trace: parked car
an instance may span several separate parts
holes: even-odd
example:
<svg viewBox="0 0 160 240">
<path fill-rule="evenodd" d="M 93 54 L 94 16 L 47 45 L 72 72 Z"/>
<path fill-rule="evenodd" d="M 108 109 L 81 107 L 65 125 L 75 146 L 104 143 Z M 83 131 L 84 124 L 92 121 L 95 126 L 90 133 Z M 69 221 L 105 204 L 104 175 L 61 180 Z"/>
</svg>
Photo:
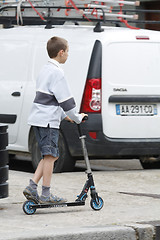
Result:
<svg viewBox="0 0 160 240">
<path fill-rule="evenodd" d="M 46 30 L 44 26 L 17 26 L 7 29 L 0 29 L 0 51 L 1 55 L 0 62 L 0 122 L 9 124 L 9 144 L 8 149 L 10 153 L 14 154 L 22 152 L 31 154 L 34 168 L 36 167 L 40 159 L 40 152 L 31 126 L 27 125 L 27 120 L 35 94 L 35 81 L 40 69 L 48 60 L 46 49 L 46 44 L 49 38 L 53 36 L 58 36 L 67 39 L 69 43 L 69 57 L 66 63 L 63 67 L 66 76 L 77 104 L 78 111 L 88 113 L 89 117 L 88 121 L 82 124 L 83 131 L 86 136 L 86 140 L 88 152 L 90 158 L 139 158 L 145 168 L 145 160 L 151 157 L 156 157 L 160 155 L 160 45 L 160 33 L 155 31 L 143 30 L 134 30 L 116 27 L 102 27 L 103 31 L 97 32 L 93 31 L 94 27 L 85 25 L 56 25 Z M 59 142 L 60 152 L 60 158 L 57 162 L 54 171 L 57 172 L 73 170 L 76 160 L 82 158 L 82 152 L 76 125 L 63 120 L 61 125 Z"/>
</svg>

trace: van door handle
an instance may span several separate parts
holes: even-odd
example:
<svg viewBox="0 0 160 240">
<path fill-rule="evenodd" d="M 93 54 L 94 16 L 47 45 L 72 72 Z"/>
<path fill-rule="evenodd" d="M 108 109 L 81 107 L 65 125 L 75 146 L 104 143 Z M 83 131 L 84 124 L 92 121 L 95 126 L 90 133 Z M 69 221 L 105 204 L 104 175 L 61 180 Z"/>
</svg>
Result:
<svg viewBox="0 0 160 240">
<path fill-rule="evenodd" d="M 21 93 L 19 92 L 14 92 L 10 95 L 17 97 L 21 95 Z"/>
</svg>

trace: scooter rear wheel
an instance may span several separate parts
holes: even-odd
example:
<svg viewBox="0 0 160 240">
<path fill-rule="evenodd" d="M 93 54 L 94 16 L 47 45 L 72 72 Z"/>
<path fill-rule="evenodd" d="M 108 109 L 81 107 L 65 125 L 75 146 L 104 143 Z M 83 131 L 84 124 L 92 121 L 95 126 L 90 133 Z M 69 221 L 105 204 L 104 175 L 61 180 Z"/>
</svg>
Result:
<svg viewBox="0 0 160 240">
<path fill-rule="evenodd" d="M 98 197 L 98 202 L 99 200 L 98 204 L 97 201 L 93 199 L 91 199 L 90 204 L 90 205 L 92 209 L 97 211 L 102 209 L 102 208 L 104 204 L 104 202 L 102 198 L 100 197 Z"/>
<path fill-rule="evenodd" d="M 25 201 L 23 205 L 23 209 L 24 213 L 28 214 L 26 215 L 31 215 L 35 213 L 36 212 L 36 208 L 32 208 L 30 207 L 36 204 L 33 200 L 28 200 L 26 201 Z"/>
</svg>

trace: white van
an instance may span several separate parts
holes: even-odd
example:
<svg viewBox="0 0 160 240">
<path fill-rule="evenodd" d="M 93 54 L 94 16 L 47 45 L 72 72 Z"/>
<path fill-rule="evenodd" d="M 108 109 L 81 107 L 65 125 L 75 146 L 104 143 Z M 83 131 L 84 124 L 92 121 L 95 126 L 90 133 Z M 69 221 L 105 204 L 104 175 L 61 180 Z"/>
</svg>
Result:
<svg viewBox="0 0 160 240">
<path fill-rule="evenodd" d="M 47 29 L 43 26 L 18 26 L 8 29 L 0 29 L 0 122 L 9 124 L 9 143 L 8 150 L 13 153 L 22 152 L 27 153 L 31 153 L 33 166 L 36 167 L 40 158 L 39 150 L 31 127 L 27 125 L 27 120 L 35 94 L 35 81 L 38 73 L 41 68 L 48 60 L 46 49 L 46 44 L 49 38 L 53 36 L 59 36 L 68 40 L 69 44 L 69 58 L 63 67 L 72 92 L 75 98 L 78 110 L 89 114 L 89 120 L 82 124 L 86 139 L 89 158 L 133 158 L 148 159 L 151 157 L 156 157 L 160 155 L 160 33 L 155 31 L 143 30 L 133 30 L 125 28 L 111 27 L 103 27 L 104 31 L 98 32 L 93 32 L 94 26 L 68 25 L 54 25 L 52 29 Z M 55 172 L 68 171 L 73 169 L 76 160 L 82 158 L 82 152 L 80 142 L 78 138 L 77 127 L 76 125 L 63 120 L 61 125 L 60 138 L 60 158 L 55 167 Z"/>
</svg>

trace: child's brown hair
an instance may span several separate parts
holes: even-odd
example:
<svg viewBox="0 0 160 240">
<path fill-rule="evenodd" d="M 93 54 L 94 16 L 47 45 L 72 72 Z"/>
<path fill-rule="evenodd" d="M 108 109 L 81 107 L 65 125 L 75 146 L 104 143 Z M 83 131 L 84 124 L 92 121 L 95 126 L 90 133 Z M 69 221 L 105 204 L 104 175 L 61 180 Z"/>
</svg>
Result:
<svg viewBox="0 0 160 240">
<path fill-rule="evenodd" d="M 50 58 L 54 58 L 58 56 L 57 55 L 60 50 L 64 50 L 64 52 L 67 48 L 68 44 L 67 40 L 64 39 L 59 37 L 54 36 L 53 38 L 52 36 L 52 38 L 48 40 L 47 45 L 47 51 Z"/>
</svg>

